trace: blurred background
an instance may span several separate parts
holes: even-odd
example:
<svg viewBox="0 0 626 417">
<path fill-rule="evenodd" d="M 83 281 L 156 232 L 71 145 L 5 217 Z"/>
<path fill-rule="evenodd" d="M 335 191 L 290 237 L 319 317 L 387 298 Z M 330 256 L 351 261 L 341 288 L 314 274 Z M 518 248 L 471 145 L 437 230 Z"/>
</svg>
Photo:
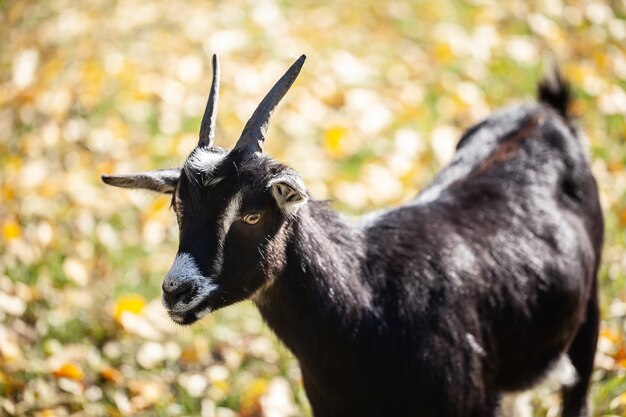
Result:
<svg viewBox="0 0 626 417">
<path fill-rule="evenodd" d="M 294 358 L 273 336 L 249 301 L 217 312 L 190 328 L 172 326 L 159 303 L 161 281 L 177 250 L 177 227 L 168 196 L 105 187 L 98 178 L 103 173 L 120 173 L 177 166 L 193 148 L 210 86 L 210 55 L 218 52 L 223 68 L 217 143 L 230 148 L 253 109 L 274 82 L 301 53 L 309 55 L 304 70 L 274 116 L 265 151 L 300 171 L 314 197 L 332 199 L 336 208 L 350 215 L 399 204 L 413 197 L 451 157 L 462 131 L 504 104 L 533 99 L 543 64 L 554 58 L 574 85 L 579 123 L 588 134 L 591 158 L 606 216 L 606 242 L 601 276 L 603 321 L 592 398 L 596 416 L 626 416 L 626 90 L 626 1 L 373 0 L 304 1 L 280 0 L 231 0 L 227 2 L 190 0 L 86 0 L 10 1 L 0 3 L 0 416 L 297 416 L 310 414 Z M 559 402 L 554 392 L 546 388 L 531 398 L 537 415 L 555 416 Z"/>
</svg>

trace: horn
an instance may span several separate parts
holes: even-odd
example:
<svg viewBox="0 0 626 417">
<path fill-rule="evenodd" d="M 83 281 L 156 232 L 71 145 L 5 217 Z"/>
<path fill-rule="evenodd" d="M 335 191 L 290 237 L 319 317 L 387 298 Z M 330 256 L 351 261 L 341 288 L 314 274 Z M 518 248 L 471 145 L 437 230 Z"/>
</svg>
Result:
<svg viewBox="0 0 626 417">
<path fill-rule="evenodd" d="M 212 56 L 213 76 L 211 88 L 208 101 L 205 110 L 202 120 L 200 130 L 198 147 L 210 147 L 214 145 L 216 127 L 217 111 L 219 96 L 220 70 L 219 63 L 216 53 Z"/>
<path fill-rule="evenodd" d="M 260 103 L 249 120 L 246 124 L 234 149 L 246 149 L 257 152 L 262 152 L 263 144 L 268 127 L 271 115 L 277 105 L 289 89 L 297 77 L 307 56 L 302 55 L 287 71 L 277 82 Z"/>
</svg>

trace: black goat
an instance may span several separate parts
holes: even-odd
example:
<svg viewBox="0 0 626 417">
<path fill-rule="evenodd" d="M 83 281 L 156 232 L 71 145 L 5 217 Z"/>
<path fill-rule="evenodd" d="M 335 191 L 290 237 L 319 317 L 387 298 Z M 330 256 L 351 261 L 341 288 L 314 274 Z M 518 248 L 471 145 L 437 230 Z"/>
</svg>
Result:
<svg viewBox="0 0 626 417">
<path fill-rule="evenodd" d="M 251 297 L 265 320 L 299 360 L 306 392 L 316 416 L 498 416 L 502 393 L 531 388 L 560 360 L 568 356 L 577 374 L 574 382 L 563 388 L 563 416 L 587 416 L 587 397 L 599 326 L 597 274 L 603 239 L 603 220 L 596 187 L 578 132 L 568 112 L 570 89 L 557 72 L 539 85 L 539 103 L 506 107 L 467 131 L 460 140 L 454 160 L 415 199 L 402 206 L 369 216 L 357 226 L 343 220 L 327 203 L 310 200 L 298 173 L 261 153 L 270 114 L 296 78 L 304 61 L 304 55 L 292 66 L 260 104 L 231 152 L 213 146 L 220 70 L 214 57 L 214 81 L 200 132 L 200 141 L 181 169 L 102 177 L 107 184 L 171 193 L 180 228 L 179 253 L 163 284 L 163 302 L 174 322 L 188 325 L 211 311 Z"/>
</svg>

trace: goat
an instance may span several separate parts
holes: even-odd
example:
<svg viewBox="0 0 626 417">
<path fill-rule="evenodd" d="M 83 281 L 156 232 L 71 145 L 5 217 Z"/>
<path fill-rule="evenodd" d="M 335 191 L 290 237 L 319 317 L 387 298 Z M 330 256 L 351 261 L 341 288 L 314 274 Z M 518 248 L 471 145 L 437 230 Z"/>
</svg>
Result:
<svg viewBox="0 0 626 417">
<path fill-rule="evenodd" d="M 358 224 L 346 221 L 325 202 L 311 199 L 298 172 L 261 153 L 271 113 L 295 80 L 306 58 L 301 56 L 261 101 L 231 152 L 214 145 L 220 67 L 214 55 L 211 92 L 201 125 L 199 143 L 180 168 L 125 175 L 102 175 L 103 182 L 119 187 L 148 189 L 170 194 L 181 232 L 177 256 L 162 285 L 162 302 L 174 322 L 187 326 L 214 310 L 251 298 L 266 322 L 299 360 L 305 390 L 315 416 L 498 416 L 502 394 L 531 388 L 561 360 L 576 371 L 576 379 L 562 388 L 563 416 L 588 416 L 587 398 L 599 328 L 597 273 L 603 240 L 603 220 L 596 184 L 581 144 L 581 135 L 570 113 L 571 88 L 557 70 L 538 85 L 538 103 L 505 107 L 468 130 L 459 141 L 454 158 L 415 199 L 401 206 L 374 213 Z"/>
</svg>

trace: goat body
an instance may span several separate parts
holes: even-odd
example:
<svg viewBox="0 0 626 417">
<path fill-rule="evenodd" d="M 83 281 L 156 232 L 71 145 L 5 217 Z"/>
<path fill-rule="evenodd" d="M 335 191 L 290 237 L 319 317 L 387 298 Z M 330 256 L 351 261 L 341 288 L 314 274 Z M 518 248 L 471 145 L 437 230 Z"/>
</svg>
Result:
<svg viewBox="0 0 626 417">
<path fill-rule="evenodd" d="M 220 244 L 198 244 L 199 237 L 187 229 L 205 230 L 181 213 L 181 253 L 192 253 L 202 276 L 224 292 L 217 298 L 204 297 L 199 306 L 186 300 L 188 308 L 179 308 L 176 300 L 165 300 L 173 319 L 187 325 L 210 311 L 243 298 L 252 298 L 268 324 L 299 360 L 306 392 L 316 416 L 498 416 L 501 394 L 533 387 L 565 354 L 578 374 L 575 382 L 563 389 L 563 416 L 587 416 L 587 395 L 597 340 L 599 319 L 596 278 L 603 239 L 603 223 L 596 184 L 581 145 L 581 136 L 568 114 L 569 89 L 559 75 L 539 86 L 539 103 L 506 107 L 467 131 L 459 142 L 454 160 L 413 200 L 399 207 L 370 215 L 357 225 L 343 220 L 326 203 L 308 200 L 308 194 L 283 175 L 288 168 L 250 151 L 214 152 L 219 164 L 238 167 L 236 184 L 268 184 L 264 199 L 233 198 L 224 210 L 214 202 L 229 199 L 213 196 L 211 210 L 222 211 L 221 220 L 247 205 L 264 214 L 264 241 L 253 247 L 236 237 L 250 230 L 230 219 Z M 182 175 L 170 191 L 188 211 L 196 203 Z M 200 259 L 205 253 L 220 253 L 221 269 Z M 104 180 L 114 185 L 129 186 L 128 177 Z M 262 278 L 243 279 L 254 267 Z M 247 258 L 254 259 L 253 251 L 263 254 L 256 266 Z M 225 172 L 211 173 L 210 178 L 229 178 Z M 165 280 L 181 275 L 180 264 Z M 242 293 L 228 298 L 236 289 L 244 281 Z M 283 189 L 277 187 L 269 180 L 278 176 Z M 226 274 L 235 282 L 221 281 Z"/>
</svg>

